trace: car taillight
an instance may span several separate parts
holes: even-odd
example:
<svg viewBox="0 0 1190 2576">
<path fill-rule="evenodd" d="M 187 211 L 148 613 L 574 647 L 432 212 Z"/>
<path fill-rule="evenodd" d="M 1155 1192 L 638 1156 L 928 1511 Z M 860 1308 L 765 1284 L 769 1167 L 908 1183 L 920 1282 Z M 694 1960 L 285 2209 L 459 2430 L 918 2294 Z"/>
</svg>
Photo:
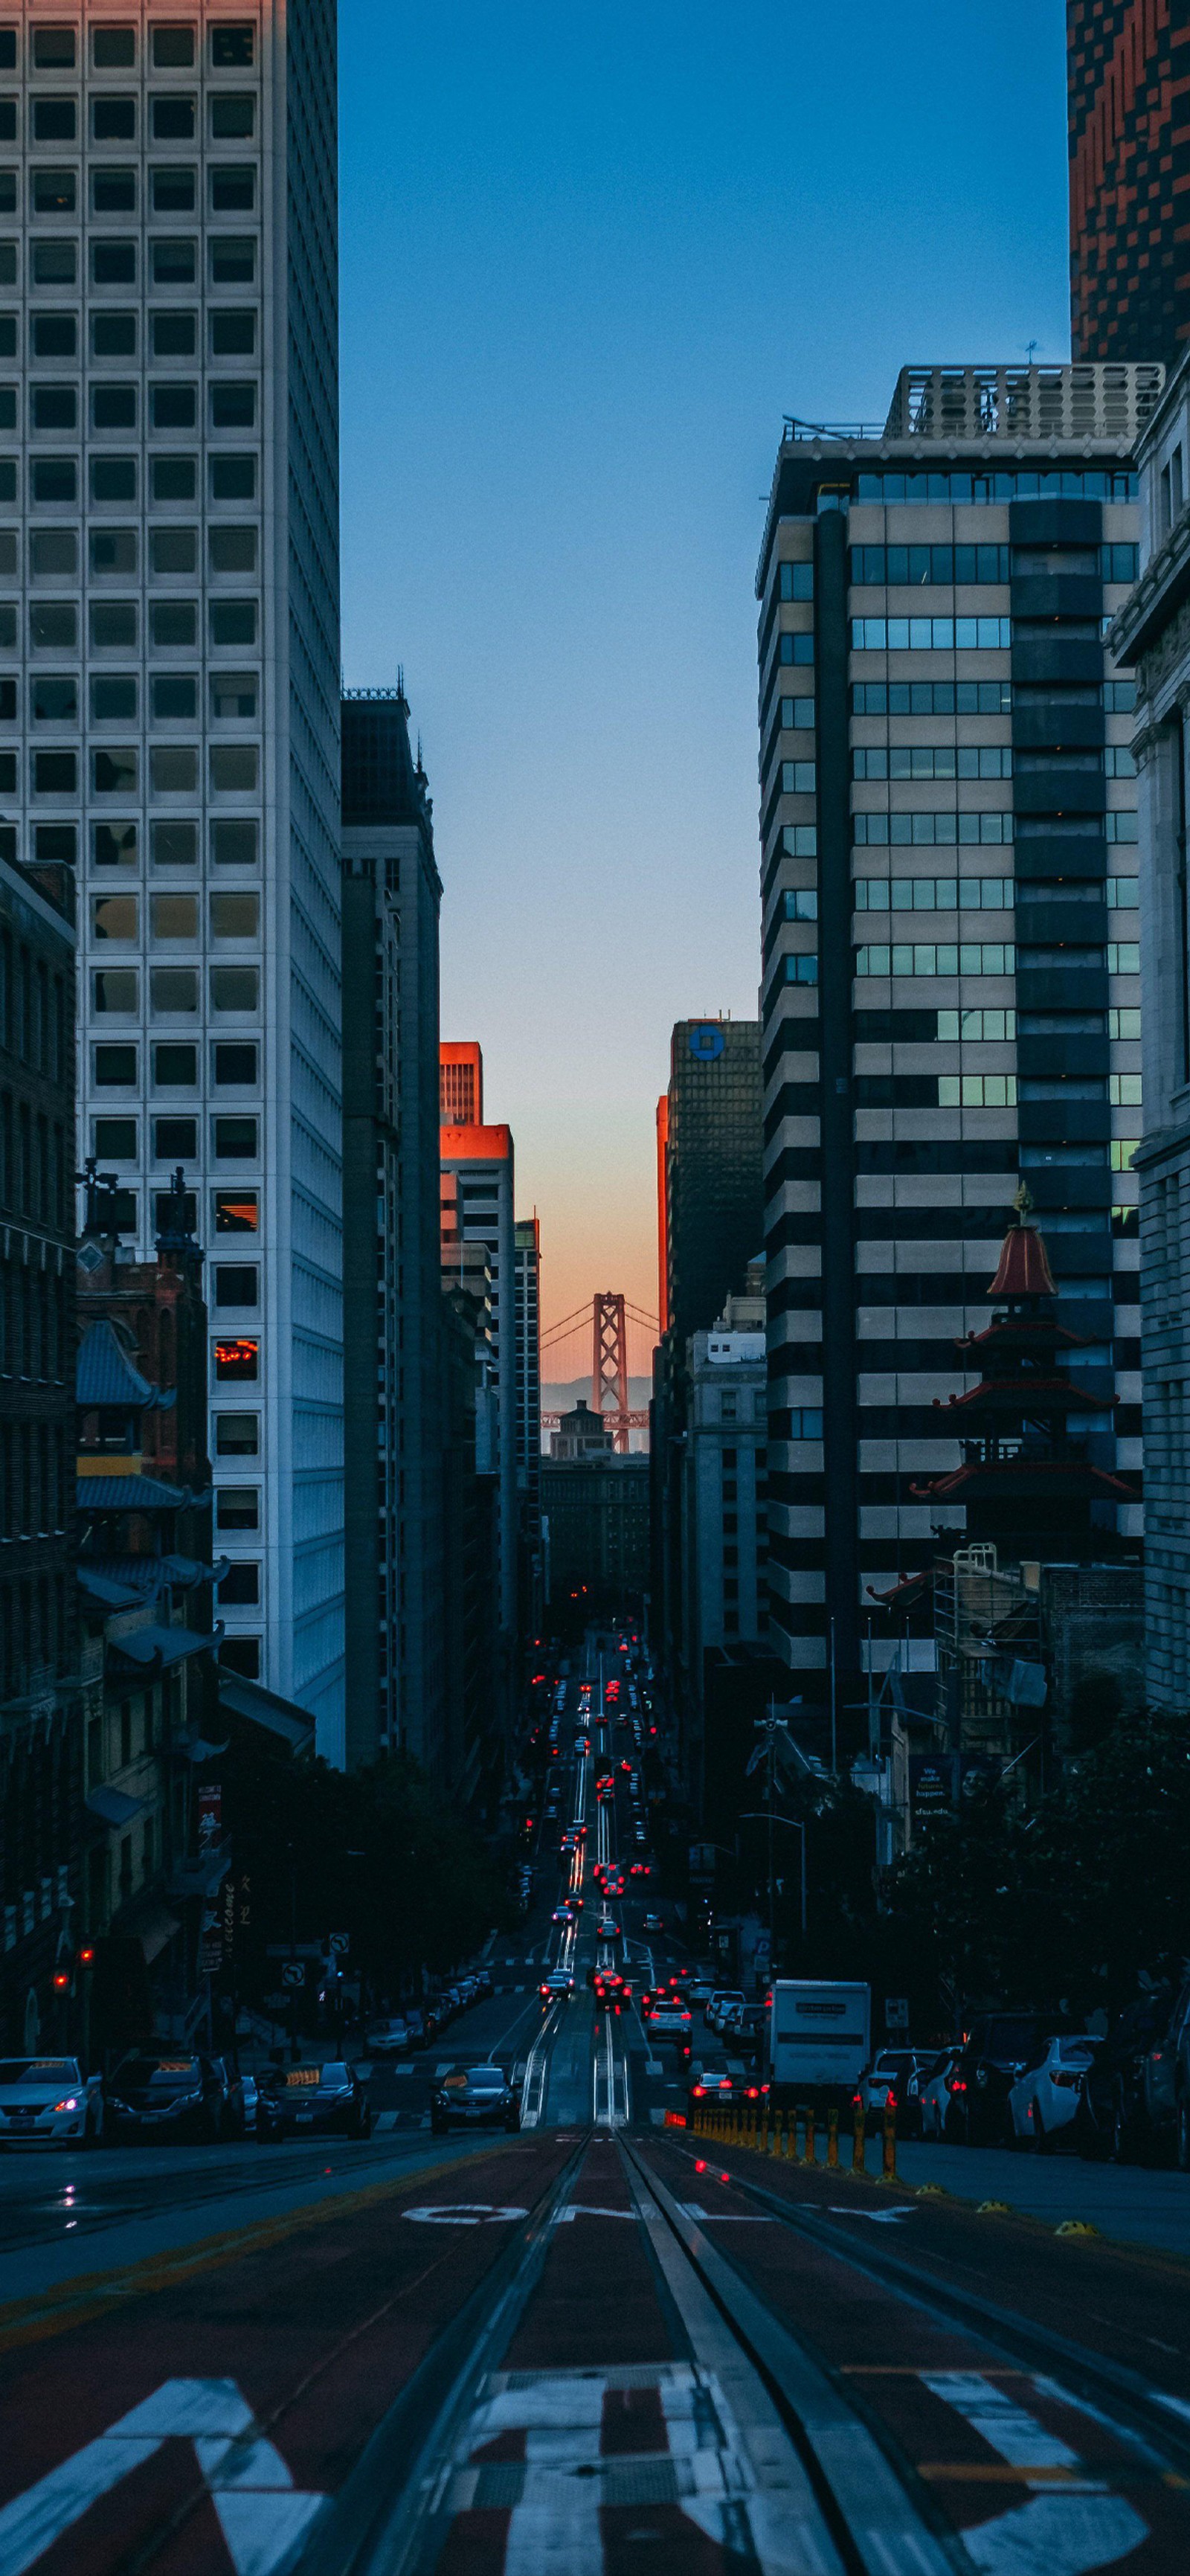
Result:
<svg viewBox="0 0 1190 2576">
<path fill-rule="evenodd" d="M 692 2089 L 693 2095 L 697 2098 L 703 2097 L 707 2088 L 700 2084 L 695 2084 Z"/>
<path fill-rule="evenodd" d="M 858 2108 L 863 2106 L 863 2099 L 861 2091 L 854 2092 L 852 2099 L 853 2108 Z"/>
<path fill-rule="evenodd" d="M 755 2087 L 747 2087 L 746 2098 L 754 2100 L 760 2098 L 759 2088 Z"/>
<path fill-rule="evenodd" d="M 895 2109 L 897 2105 L 895 2093 L 891 2090 L 886 2093 L 885 2102 L 885 2107 Z"/>
<path fill-rule="evenodd" d="M 953 2093 L 965 2093 L 968 2088 L 964 2079 L 956 2077 L 948 2077 L 946 2081 L 948 2090 Z"/>
</svg>

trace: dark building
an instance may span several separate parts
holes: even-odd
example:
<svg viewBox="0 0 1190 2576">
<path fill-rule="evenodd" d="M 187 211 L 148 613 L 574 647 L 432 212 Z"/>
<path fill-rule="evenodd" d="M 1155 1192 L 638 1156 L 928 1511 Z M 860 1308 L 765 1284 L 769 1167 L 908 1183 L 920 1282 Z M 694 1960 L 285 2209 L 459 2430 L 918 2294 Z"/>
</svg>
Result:
<svg viewBox="0 0 1190 2576">
<path fill-rule="evenodd" d="M 407 701 L 399 687 L 346 693 L 342 702 L 344 1227 L 346 1498 L 347 1764 L 353 1768 L 401 1745 L 445 1781 L 445 1619 L 440 1470 L 442 1384 L 439 1240 L 439 878 L 434 857 L 431 798 L 409 742 Z"/>
<path fill-rule="evenodd" d="M 830 430 L 786 422 L 758 570 L 762 821 L 763 977 L 769 1406 L 769 1637 L 807 1701 L 862 1702 L 870 1589 L 886 1592 L 966 1534 L 963 1497 L 936 1484 L 962 1462 L 946 1400 L 963 1386 L 954 1346 L 982 1317 L 990 1260 L 1023 1175 L 1044 1225 L 1063 1323 L 1080 1338 L 1071 1371 L 1086 1396 L 1090 1463 L 1108 1475 L 1092 1508 L 1104 1552 L 1138 1537 L 1140 1413 L 1137 1182 L 1130 1163 L 1141 1121 L 1134 679 L 1104 645 L 1105 624 L 1134 580 L 1138 529 L 1132 444 L 1155 399 L 1161 368 L 905 368 L 883 428 Z"/>
<path fill-rule="evenodd" d="M 523 1644 L 540 1632 L 543 1604 L 543 1569 L 541 1523 L 540 1224 L 536 1216 L 514 1222 L 516 1357 L 516 1465 L 519 1524 L 518 1590 L 518 1633 Z"/>
<path fill-rule="evenodd" d="M 18 2048 L 58 2034 L 52 1978 L 61 1952 L 68 1952 L 81 1893 L 82 1719 L 72 1541 L 75 1284 L 73 1184 L 75 938 L 67 891 L 50 873 L 39 883 L 0 856 L 0 1881 L 4 2046 Z"/>
<path fill-rule="evenodd" d="M 1186 0 L 1067 0 L 1072 353 L 1076 360 L 1174 363 L 1190 333 L 1190 230 L 1184 194 L 1190 167 L 1190 98 L 1185 85 L 1185 56 L 1190 20 Z"/>
<path fill-rule="evenodd" d="M 748 1262 L 757 1252 L 763 1235 L 760 1033 L 758 1022 L 715 1019 L 676 1023 L 672 1033 L 664 1160 L 667 1325 L 681 1349 L 694 1331 L 711 1327 L 731 1291 L 742 1287 Z"/>
<path fill-rule="evenodd" d="M 649 1461 L 644 1456 L 608 1454 L 542 1461 L 542 1504 L 548 1534 L 549 1600 L 559 1608 L 574 1589 L 585 1587 L 594 1610 L 612 1611 L 640 1601 L 649 1581 Z"/>
</svg>

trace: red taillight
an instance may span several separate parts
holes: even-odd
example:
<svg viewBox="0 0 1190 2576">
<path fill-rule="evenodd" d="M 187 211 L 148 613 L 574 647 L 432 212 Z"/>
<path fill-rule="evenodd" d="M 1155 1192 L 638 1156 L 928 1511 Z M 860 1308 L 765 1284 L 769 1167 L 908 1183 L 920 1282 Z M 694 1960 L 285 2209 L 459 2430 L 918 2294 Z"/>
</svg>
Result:
<svg viewBox="0 0 1190 2576">
<path fill-rule="evenodd" d="M 759 2098 L 759 2088 L 753 2087 L 748 2087 L 746 2098 L 754 2100 Z"/>
<path fill-rule="evenodd" d="M 697 2084 L 692 2088 L 693 2094 L 696 2098 L 702 2098 L 706 2090 L 702 2084 Z"/>
<path fill-rule="evenodd" d="M 885 2107 L 895 2109 L 897 2106 L 895 2093 L 890 2089 L 885 2096 Z"/>
<path fill-rule="evenodd" d="M 964 2079 L 956 2078 L 946 2078 L 948 2090 L 953 2093 L 965 2093 L 968 2088 Z"/>
<path fill-rule="evenodd" d="M 852 2098 L 853 2108 L 859 2108 L 863 2107 L 863 2098 L 861 2093 L 857 2091 Z"/>
</svg>

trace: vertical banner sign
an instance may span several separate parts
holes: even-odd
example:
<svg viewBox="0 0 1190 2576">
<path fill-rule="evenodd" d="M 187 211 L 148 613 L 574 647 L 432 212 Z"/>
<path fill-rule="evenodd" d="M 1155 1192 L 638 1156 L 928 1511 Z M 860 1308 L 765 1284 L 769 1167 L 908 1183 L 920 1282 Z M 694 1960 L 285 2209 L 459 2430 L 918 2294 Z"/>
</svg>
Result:
<svg viewBox="0 0 1190 2576">
<path fill-rule="evenodd" d="M 200 1850 L 213 1849 L 221 1840 L 221 1785 L 216 1783 L 200 1785 L 197 1792 L 198 1838 Z"/>
</svg>

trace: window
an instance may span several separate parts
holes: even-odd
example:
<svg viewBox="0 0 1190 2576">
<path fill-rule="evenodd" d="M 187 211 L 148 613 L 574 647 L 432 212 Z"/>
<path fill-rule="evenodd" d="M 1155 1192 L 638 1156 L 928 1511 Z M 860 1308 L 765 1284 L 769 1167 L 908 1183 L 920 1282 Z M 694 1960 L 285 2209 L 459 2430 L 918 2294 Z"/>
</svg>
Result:
<svg viewBox="0 0 1190 2576">
<path fill-rule="evenodd" d="M 258 1079 L 258 1051 L 254 1042 L 215 1042 L 212 1050 L 214 1083 L 219 1086 L 254 1086 Z"/>
<path fill-rule="evenodd" d="M 77 178 L 74 170 L 34 170 L 32 182 L 32 202 L 34 215 L 55 215 L 75 212 L 77 203 Z"/>
<path fill-rule="evenodd" d="M 1137 775 L 1135 756 L 1129 747 L 1121 745 L 1109 745 L 1104 749 L 1103 758 L 1104 771 L 1108 777 L 1133 778 Z"/>
<path fill-rule="evenodd" d="M 72 458 L 39 458 L 31 462 L 31 496 L 34 504 L 69 504 L 73 507 L 77 502 L 77 464 Z"/>
<path fill-rule="evenodd" d="M 1108 1034 L 1111 1039 L 1118 1041 L 1138 1041 L 1141 1036 L 1141 1016 L 1139 1008 L 1110 1008 L 1107 1014 Z"/>
<path fill-rule="evenodd" d="M 138 1078 L 138 1047 L 134 1044 L 97 1044 L 93 1051 L 94 1075 L 95 1087 L 135 1088 Z"/>
<path fill-rule="evenodd" d="M 197 1123 L 195 1117 L 158 1117 L 153 1121 L 154 1155 L 157 1160 L 185 1161 L 194 1159 L 197 1154 Z"/>
<path fill-rule="evenodd" d="M 893 745 L 852 749 L 852 776 L 858 780 L 998 779 L 1012 776 L 1012 752 L 1009 746 L 959 746 Z"/>
<path fill-rule="evenodd" d="M 67 97 L 35 97 L 31 103 L 31 136 L 34 143 L 55 142 L 74 142 L 77 134 L 77 109 L 75 99 Z"/>
<path fill-rule="evenodd" d="M 253 136 L 255 131 L 255 100 L 251 93 L 214 94 L 210 102 L 210 131 L 213 142 L 247 139 Z"/>
<path fill-rule="evenodd" d="M 136 941 L 139 933 L 139 899 L 133 894 L 93 896 L 91 903 L 91 935 L 94 940 Z"/>
<path fill-rule="evenodd" d="M 1015 1040 L 1017 1031 L 1015 1010 L 974 1009 L 961 1011 L 940 1011 L 937 1015 L 937 1036 L 940 1041 L 1002 1042 Z"/>
<path fill-rule="evenodd" d="M 32 755 L 32 781 L 34 794 L 68 795 L 73 797 L 78 793 L 77 756 L 74 751 L 38 751 Z"/>
<path fill-rule="evenodd" d="M 138 710 L 138 682 L 135 674 L 106 676 L 93 676 L 91 682 L 91 714 L 94 722 L 136 722 Z"/>
<path fill-rule="evenodd" d="M 137 496 L 137 482 L 136 463 L 133 458 L 93 458 L 90 467 L 91 494 L 94 502 L 101 505 L 115 503 L 135 503 Z"/>
<path fill-rule="evenodd" d="M 791 1409 L 789 1417 L 790 1428 L 788 1437 L 792 1440 L 821 1440 L 823 1436 L 823 1411 L 818 1408 L 803 1407 Z"/>
<path fill-rule="evenodd" d="M 75 865 L 77 857 L 77 835 L 74 823 L 51 824 L 37 823 L 34 833 L 34 846 L 37 862 L 49 865 Z"/>
<path fill-rule="evenodd" d="M 216 286 L 254 283 L 256 270 L 256 245 L 253 237 L 214 236 L 210 243 L 210 263 L 211 283 Z"/>
<path fill-rule="evenodd" d="M 161 575 L 192 574 L 197 570 L 197 530 L 193 527 L 154 527 L 150 533 L 150 558 L 152 571 Z"/>
<path fill-rule="evenodd" d="M 135 30 L 130 27 L 97 27 L 92 30 L 92 60 L 96 70 L 132 68 L 135 64 L 136 54 Z"/>
<path fill-rule="evenodd" d="M 211 496 L 214 502 L 241 502 L 254 500 L 256 490 L 256 468 L 254 456 L 246 455 L 215 456 L 210 460 Z"/>
<path fill-rule="evenodd" d="M 74 358 L 77 354 L 77 316 L 72 313 L 48 312 L 35 312 L 31 318 L 32 350 L 36 357 L 49 359 Z"/>
<path fill-rule="evenodd" d="M 851 619 L 851 650 L 857 651 L 936 650 L 985 650 L 1010 648 L 1012 640 L 1012 620 L 1006 617 L 918 618 L 890 618 L 860 617 Z"/>
<path fill-rule="evenodd" d="M 237 1637 L 224 1637 L 218 1651 L 220 1668 L 228 1670 L 251 1680 L 259 1680 L 261 1667 L 261 1640 L 257 1637 Z"/>
<path fill-rule="evenodd" d="M 138 559 L 137 532 L 134 528 L 122 529 L 93 528 L 90 535 L 89 552 L 91 573 L 100 576 L 116 575 L 136 577 Z"/>
<path fill-rule="evenodd" d="M 1006 1074 L 966 1075 L 960 1076 L 938 1076 L 938 1102 L 940 1107 L 998 1107 L 1015 1106 L 1017 1098 L 1016 1076 Z"/>
<path fill-rule="evenodd" d="M 51 677 L 36 675 L 32 685 L 32 713 L 35 724 L 43 722 L 76 725 L 78 721 L 78 683 L 76 675 Z"/>
<path fill-rule="evenodd" d="M 1132 1167 L 1132 1157 L 1139 1148 L 1140 1140 L 1136 1138 L 1125 1139 L 1113 1138 L 1110 1142 L 1109 1168 L 1114 1172 L 1129 1172 Z"/>
<path fill-rule="evenodd" d="M 1109 974 L 1135 975 L 1140 973 L 1139 944 L 1127 942 L 1109 942 L 1107 946 L 1107 970 Z"/>
<path fill-rule="evenodd" d="M 213 1347 L 214 1373 L 217 1382 L 255 1382 L 259 1375 L 259 1343 L 256 1339 L 239 1338 L 216 1340 Z"/>
<path fill-rule="evenodd" d="M 214 864 L 242 867 L 255 867 L 258 862 L 258 824 L 254 821 L 214 821 L 211 826 L 211 851 Z"/>
<path fill-rule="evenodd" d="M 782 562 L 778 568 L 778 595 L 781 601 L 808 601 L 814 598 L 814 578 L 812 561 L 799 562 Z"/>
<path fill-rule="evenodd" d="M 256 174 L 253 166 L 215 165 L 210 170 L 210 203 L 213 214 L 254 211 L 256 201 Z"/>
<path fill-rule="evenodd" d="M 150 170 L 150 188 L 152 211 L 159 216 L 194 212 L 197 202 L 196 173 L 194 169 L 175 165 L 166 165 Z"/>
<path fill-rule="evenodd" d="M 224 311 L 216 310 L 210 315 L 210 342 L 212 358 L 253 356 L 256 346 L 256 314 L 253 308 L 235 308 Z"/>
<path fill-rule="evenodd" d="M 136 601 L 92 600 L 90 607 L 90 631 L 92 648 L 97 651 L 135 651 L 137 647 L 138 625 Z"/>
<path fill-rule="evenodd" d="M 158 1042 L 153 1049 L 153 1080 L 159 1087 L 192 1088 L 197 1087 L 197 1050 L 193 1044 L 170 1042 Z"/>
<path fill-rule="evenodd" d="M 151 827 L 151 853 L 154 866 L 191 866 L 197 864 L 197 825 L 190 821 L 154 821 Z"/>
<path fill-rule="evenodd" d="M 139 1006 L 139 978 L 136 968 L 125 968 L 92 970 L 93 1006 L 96 1014 L 135 1014 Z"/>
<path fill-rule="evenodd" d="M 257 560 L 257 529 L 253 526 L 216 526 L 209 529 L 209 547 L 210 567 L 213 574 L 242 574 L 255 572 Z"/>
<path fill-rule="evenodd" d="M 151 494 L 155 502 L 193 502 L 196 496 L 197 475 L 195 458 L 188 456 L 155 456 L 151 461 Z"/>
<path fill-rule="evenodd" d="M 255 1266 L 215 1264 L 215 1306 L 257 1307 L 259 1275 Z"/>
<path fill-rule="evenodd" d="M 220 966 L 209 969 L 211 1010 L 241 1013 L 254 1012 L 259 1006 L 259 972 L 255 966 Z"/>
<path fill-rule="evenodd" d="M 253 744 L 223 744 L 211 746 L 209 750 L 210 786 L 213 794 L 255 794 L 258 787 L 259 757 L 258 747 Z"/>
<path fill-rule="evenodd" d="M 214 599 L 209 604 L 211 648 L 255 645 L 257 638 L 257 604 L 254 599 L 236 600 Z"/>
<path fill-rule="evenodd" d="M 192 97 L 159 94 L 151 99 L 151 129 L 154 141 L 193 141 L 196 129 L 195 103 Z M 159 29 L 155 32 L 159 37 L 164 31 Z"/>
<path fill-rule="evenodd" d="M 156 794 L 181 794 L 193 796 L 197 791 L 198 775 L 198 752 L 194 745 L 153 745 L 150 749 L 150 773 L 152 790 Z"/>
<path fill-rule="evenodd" d="M 155 673 L 150 684 L 153 720 L 171 722 L 195 719 L 197 712 L 197 677 L 191 673 Z"/>
<path fill-rule="evenodd" d="M 136 867 L 138 863 L 138 829 L 135 823 L 105 823 L 93 824 L 92 850 L 93 864 L 98 867 Z"/>
<path fill-rule="evenodd" d="M 211 713 L 214 720 L 255 719 L 258 712 L 258 681 L 255 673 L 218 672 L 211 677 Z"/>
<path fill-rule="evenodd" d="M 248 940 L 259 936 L 259 896 L 254 892 L 225 892 L 211 893 L 209 900 L 210 933 L 213 939 Z"/>
<path fill-rule="evenodd" d="M 1010 576 L 1010 550 L 1008 544 L 948 545 L 869 545 L 850 547 L 850 578 L 852 585 L 907 585 L 1008 583 Z"/>
<path fill-rule="evenodd" d="M 1101 691 L 1103 707 L 1109 712 L 1130 713 L 1135 712 L 1136 696 L 1136 682 L 1115 680 L 1103 682 Z"/>
<path fill-rule="evenodd" d="M 194 283 L 196 274 L 196 244 L 193 238 L 179 238 L 159 237 L 152 241 L 150 248 L 152 282 L 156 285 L 168 286 Z"/>
<path fill-rule="evenodd" d="M 93 284 L 100 287 L 111 285 L 128 286 L 136 283 L 136 248 L 134 242 L 93 240 L 91 246 L 91 271 Z"/>
<path fill-rule="evenodd" d="M 1114 1073 L 1109 1076 L 1108 1095 L 1110 1106 L 1139 1107 L 1142 1103 L 1142 1079 L 1139 1073 Z"/>
<path fill-rule="evenodd" d="M 1134 584 L 1137 578 L 1139 549 L 1136 543 L 1104 542 L 1099 549 L 1101 578 L 1105 583 Z M 1180 449 L 1177 453 L 1180 480 Z"/>
<path fill-rule="evenodd" d="M 1105 882 L 1105 899 L 1109 908 L 1139 908 L 1139 878 L 1134 876 L 1124 877 L 1108 877 Z"/>
<path fill-rule="evenodd" d="M 784 979 L 787 984 L 817 986 L 819 979 L 819 962 L 816 955 L 801 954 L 794 956 L 786 956 L 784 963 Z"/>
<path fill-rule="evenodd" d="M 150 393 L 152 426 L 156 429 L 173 430 L 189 430 L 195 427 L 197 401 L 196 388 L 192 385 L 154 384 Z"/>
<path fill-rule="evenodd" d="M 259 1218 L 258 1194 L 255 1190 L 223 1191 L 214 1192 L 212 1204 L 216 1233 L 253 1234 L 257 1233 Z"/>
<path fill-rule="evenodd" d="M 102 1117 L 94 1119 L 92 1131 L 94 1153 L 102 1160 L 135 1161 L 138 1151 L 138 1126 L 135 1118 Z"/>
<path fill-rule="evenodd" d="M 892 879 L 856 879 L 854 889 L 854 907 L 857 912 L 898 910 L 942 911 L 988 909 L 1001 911 L 1014 906 L 1015 880 L 1007 877 L 944 879 L 923 877 Z"/>
<path fill-rule="evenodd" d="M 814 638 L 812 632 L 798 633 L 782 633 L 778 640 L 778 660 L 781 665 L 812 665 L 814 661 Z"/>
<path fill-rule="evenodd" d="M 157 599 L 150 602 L 150 628 L 154 646 L 165 649 L 183 648 L 193 650 L 197 642 L 197 603 L 193 600 Z"/>
<path fill-rule="evenodd" d="M 219 1115 L 213 1121 L 215 1159 L 230 1161 L 256 1161 L 258 1152 L 258 1130 L 256 1117 Z"/>
<path fill-rule="evenodd" d="M 74 386 L 34 385 L 31 389 L 31 426 L 35 432 L 75 430 L 77 426 L 77 390 Z"/>
<path fill-rule="evenodd" d="M 138 756 L 136 748 L 130 746 L 114 749 L 97 750 L 92 754 L 94 792 L 98 795 L 112 794 L 127 797 L 136 794 L 138 779 Z"/>
<path fill-rule="evenodd" d="M 780 700 L 779 711 L 779 722 L 781 730 L 812 730 L 815 724 L 816 702 L 813 697 L 785 697 Z"/>
<path fill-rule="evenodd" d="M 812 858 L 817 856 L 817 826 L 812 824 L 785 825 L 782 832 L 782 848 L 785 856 Z"/>
<path fill-rule="evenodd" d="M 215 1455 L 220 1456 L 259 1455 L 259 1416 L 251 1413 L 230 1413 L 215 1415 Z"/>
<path fill-rule="evenodd" d="M 1012 975 L 1015 971 L 1015 948 L 1011 945 L 966 943 L 941 945 L 917 943 L 888 946 L 860 946 L 856 953 L 856 976 L 941 976 Z"/>
<path fill-rule="evenodd" d="M 817 891 L 810 889 L 800 889 L 785 892 L 782 916 L 785 921 L 814 922 L 819 918 Z"/>
<path fill-rule="evenodd" d="M 198 1007 L 197 972 L 193 968 L 178 966 L 161 966 L 150 969 L 150 997 L 154 1015 L 188 1015 L 196 1012 Z"/>
<path fill-rule="evenodd" d="M 196 343 L 196 318 L 193 312 L 166 309 L 150 313 L 151 347 L 154 358 L 193 357 Z"/>
<path fill-rule="evenodd" d="M 983 845 L 1005 845 L 1014 840 L 1014 815 L 1008 810 L 1001 812 L 966 813 L 940 812 L 856 814 L 853 818 L 853 842 L 858 846 L 929 846 L 938 844 Z"/>
<path fill-rule="evenodd" d="M 92 315 L 91 330 L 92 355 L 97 359 L 135 359 L 137 347 L 137 333 L 136 316 L 131 313 L 107 313 L 99 312 Z"/>
<path fill-rule="evenodd" d="M 93 169 L 91 177 L 91 202 L 93 212 L 98 215 L 136 213 L 136 173 L 131 169 L 100 168 Z"/>
<path fill-rule="evenodd" d="M 221 1605 L 256 1605 L 259 1600 L 260 1564 L 252 1560 L 232 1563 L 218 1587 L 218 1597 Z"/>
<path fill-rule="evenodd" d="M 164 23 L 153 26 L 151 56 L 154 69 L 191 68 L 195 61 L 195 34 L 192 26 L 180 26 Z"/>
<path fill-rule="evenodd" d="M 136 103 L 133 97 L 100 95 L 91 101 L 91 138 L 97 143 L 134 140 L 136 133 Z"/>
<path fill-rule="evenodd" d="M 153 941 L 196 941 L 198 933 L 198 913 L 197 896 L 191 893 L 153 893 L 150 900 L 150 920 Z"/>
<path fill-rule="evenodd" d="M 259 1526 L 259 1488 L 226 1486 L 218 1489 L 215 1499 L 216 1527 L 233 1531 L 254 1530 Z M 234 1421 L 238 1417 L 223 1417 Z"/>
<path fill-rule="evenodd" d="M 816 794 L 816 764 L 814 760 L 784 761 L 781 766 L 781 794 Z"/>
<path fill-rule="evenodd" d="M 912 715 L 999 714 L 1011 712 L 1012 699 L 1011 683 L 1004 681 L 954 682 L 917 681 L 890 683 L 855 683 L 851 689 L 851 712 L 858 716 Z"/>
</svg>

